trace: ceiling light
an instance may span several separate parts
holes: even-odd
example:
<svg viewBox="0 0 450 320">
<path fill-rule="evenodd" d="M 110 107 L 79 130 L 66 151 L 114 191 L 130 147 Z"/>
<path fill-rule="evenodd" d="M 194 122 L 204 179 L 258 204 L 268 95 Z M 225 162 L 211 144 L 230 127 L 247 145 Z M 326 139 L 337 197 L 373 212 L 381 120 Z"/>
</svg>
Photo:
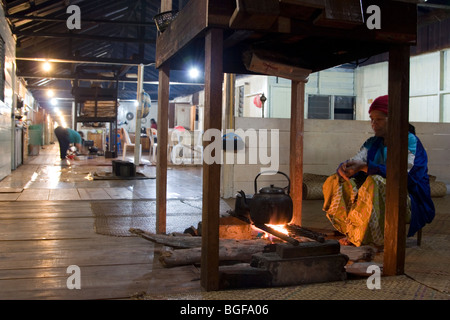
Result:
<svg viewBox="0 0 450 320">
<path fill-rule="evenodd" d="M 47 72 L 51 70 L 51 64 L 47 61 L 46 60 L 43 64 L 43 70 Z"/>
<path fill-rule="evenodd" d="M 55 106 L 56 104 L 57 106 L 57 99 L 53 98 L 50 100 L 51 105 Z"/>
<path fill-rule="evenodd" d="M 194 67 L 189 70 L 189 74 L 190 78 L 195 79 L 199 77 L 200 73 L 200 71 L 196 68 Z"/>
<path fill-rule="evenodd" d="M 47 92 L 47 96 L 49 97 L 53 97 L 54 95 L 54 91 L 52 89 L 48 89 Z"/>
</svg>

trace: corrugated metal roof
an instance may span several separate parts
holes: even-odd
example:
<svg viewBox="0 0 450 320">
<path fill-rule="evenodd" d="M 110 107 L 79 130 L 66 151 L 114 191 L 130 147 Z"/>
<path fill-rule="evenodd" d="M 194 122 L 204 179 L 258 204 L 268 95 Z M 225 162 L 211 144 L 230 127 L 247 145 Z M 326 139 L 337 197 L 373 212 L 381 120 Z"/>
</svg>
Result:
<svg viewBox="0 0 450 320">
<path fill-rule="evenodd" d="M 42 107 L 50 109 L 50 103 L 46 91 L 47 87 L 53 89 L 67 113 L 70 113 L 72 95 L 71 91 L 73 80 L 80 79 L 81 86 L 101 82 L 104 87 L 112 85 L 108 78 L 112 75 L 119 78 L 118 97 L 122 100 L 136 99 L 138 64 L 144 63 L 144 90 L 151 96 L 152 100 L 157 100 L 158 78 L 158 70 L 151 64 L 154 62 L 157 30 L 153 17 L 160 12 L 160 0 L 116 0 L 112 1 L 98 0 L 3 0 L 2 3 L 7 20 L 17 40 L 17 74 L 26 80 L 29 89 Z M 190 94 L 203 89 L 202 78 L 193 82 L 185 71 L 171 71 L 171 82 L 180 83 L 170 87 L 170 98 Z M 70 29 L 67 24 L 74 12 L 67 9 L 73 4 L 80 9 L 80 29 Z M 52 71 L 45 73 L 42 69 L 42 62 L 46 59 L 59 62 L 52 63 Z M 174 1 L 173 10 L 178 10 L 186 1 Z"/>
<path fill-rule="evenodd" d="M 76 79 L 83 79 L 80 84 L 89 85 L 93 82 L 102 82 L 102 86 L 109 86 L 108 76 L 112 72 L 119 77 L 119 100 L 136 99 L 137 83 L 137 64 L 145 63 L 144 90 L 151 95 L 152 100 L 157 100 L 158 78 L 158 71 L 152 64 L 155 60 L 157 29 L 152 17 L 160 12 L 160 0 L 4 0 L 2 3 L 7 20 L 17 40 L 17 60 L 18 76 L 25 79 L 30 90 L 41 106 L 49 108 L 50 104 L 44 89 L 51 88 L 56 92 L 61 103 L 65 102 L 66 113 L 71 113 L 72 83 Z M 399 1 L 419 3 L 419 25 L 450 18 L 450 6 L 448 0 L 397 0 Z M 170 98 L 186 95 L 203 89 L 203 79 L 196 80 L 197 85 L 191 85 L 194 81 L 189 78 L 188 72 L 171 70 L 170 81 L 178 84 L 170 86 Z M 72 13 L 66 11 L 71 4 L 80 8 L 81 29 L 68 29 L 67 22 Z M 53 59 L 58 61 L 51 72 L 43 73 L 40 60 Z M 188 0 L 173 1 L 173 10 L 180 10 Z M 192 62 L 186 61 L 186 67 Z"/>
</svg>

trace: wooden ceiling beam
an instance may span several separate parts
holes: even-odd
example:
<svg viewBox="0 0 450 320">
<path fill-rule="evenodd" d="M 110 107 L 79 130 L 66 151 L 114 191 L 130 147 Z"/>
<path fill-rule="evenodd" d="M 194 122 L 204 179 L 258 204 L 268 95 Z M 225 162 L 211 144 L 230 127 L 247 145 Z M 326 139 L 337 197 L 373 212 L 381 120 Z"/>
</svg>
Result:
<svg viewBox="0 0 450 320">
<path fill-rule="evenodd" d="M 109 24 L 120 25 L 126 27 L 132 26 L 147 27 L 156 27 L 155 23 L 142 22 L 136 21 L 127 21 L 115 20 L 93 19 L 88 20 L 81 20 L 81 23 L 105 24 Z M 4 17 L 8 19 L 27 20 L 33 21 L 50 22 L 57 22 L 66 23 L 67 18 L 48 17 L 46 16 L 42 17 L 25 15 L 19 14 L 9 14 Z"/>
<path fill-rule="evenodd" d="M 27 37 L 50 38 L 78 39 L 82 40 L 95 41 L 122 42 L 123 43 L 148 43 L 152 44 L 156 42 L 156 38 L 149 38 L 145 39 L 137 38 L 115 37 L 82 34 L 72 33 L 61 33 L 43 32 L 39 32 L 15 31 L 14 34 L 18 37 Z"/>
</svg>

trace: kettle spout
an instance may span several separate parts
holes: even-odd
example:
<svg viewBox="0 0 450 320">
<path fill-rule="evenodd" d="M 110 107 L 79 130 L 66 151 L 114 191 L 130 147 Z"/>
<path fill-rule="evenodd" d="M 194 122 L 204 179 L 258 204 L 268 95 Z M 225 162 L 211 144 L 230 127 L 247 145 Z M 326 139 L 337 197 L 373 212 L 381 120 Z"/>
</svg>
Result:
<svg viewBox="0 0 450 320">
<path fill-rule="evenodd" d="M 240 190 L 236 196 L 235 209 L 234 211 L 237 216 L 242 218 L 246 218 L 248 219 L 250 215 L 250 210 L 244 191 Z"/>
<path fill-rule="evenodd" d="M 247 207 L 248 205 L 245 192 L 243 190 L 239 190 L 241 191 L 238 191 L 237 200 L 238 198 L 242 199 L 243 203 L 243 205 L 244 203 Z"/>
</svg>

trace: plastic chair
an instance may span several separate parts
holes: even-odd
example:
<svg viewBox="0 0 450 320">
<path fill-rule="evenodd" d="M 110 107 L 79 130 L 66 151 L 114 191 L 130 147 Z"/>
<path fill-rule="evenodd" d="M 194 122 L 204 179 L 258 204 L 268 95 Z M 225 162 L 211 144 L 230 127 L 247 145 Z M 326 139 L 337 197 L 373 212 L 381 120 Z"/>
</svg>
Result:
<svg viewBox="0 0 450 320">
<path fill-rule="evenodd" d="M 150 141 L 150 158 L 151 162 L 156 162 L 157 142 L 156 144 L 154 138 L 155 138 L 157 133 L 156 130 L 157 129 L 153 129 L 147 128 L 147 136 L 149 137 Z M 152 133 L 155 132 L 155 134 Z"/>
<path fill-rule="evenodd" d="M 169 141 L 170 159 L 173 164 L 180 164 L 182 163 L 177 160 L 181 158 L 180 156 L 180 152 L 181 152 L 183 147 L 181 144 L 181 136 L 182 132 L 178 130 L 174 129 L 176 130 L 171 130 L 169 138 Z"/>
<path fill-rule="evenodd" d="M 203 135 L 202 131 L 198 130 L 196 131 L 194 131 L 194 139 L 195 143 L 192 149 L 194 153 L 194 163 L 197 164 L 201 164 L 203 161 Z"/>
<path fill-rule="evenodd" d="M 128 147 L 132 147 L 134 149 L 136 144 L 132 143 L 127 131 L 124 129 L 122 129 L 123 135 L 125 142 L 123 148 L 123 155 L 122 160 L 125 160 Z M 139 151 L 139 156 L 141 159 L 142 153 L 142 145 L 139 145 L 140 150 Z"/>
</svg>

